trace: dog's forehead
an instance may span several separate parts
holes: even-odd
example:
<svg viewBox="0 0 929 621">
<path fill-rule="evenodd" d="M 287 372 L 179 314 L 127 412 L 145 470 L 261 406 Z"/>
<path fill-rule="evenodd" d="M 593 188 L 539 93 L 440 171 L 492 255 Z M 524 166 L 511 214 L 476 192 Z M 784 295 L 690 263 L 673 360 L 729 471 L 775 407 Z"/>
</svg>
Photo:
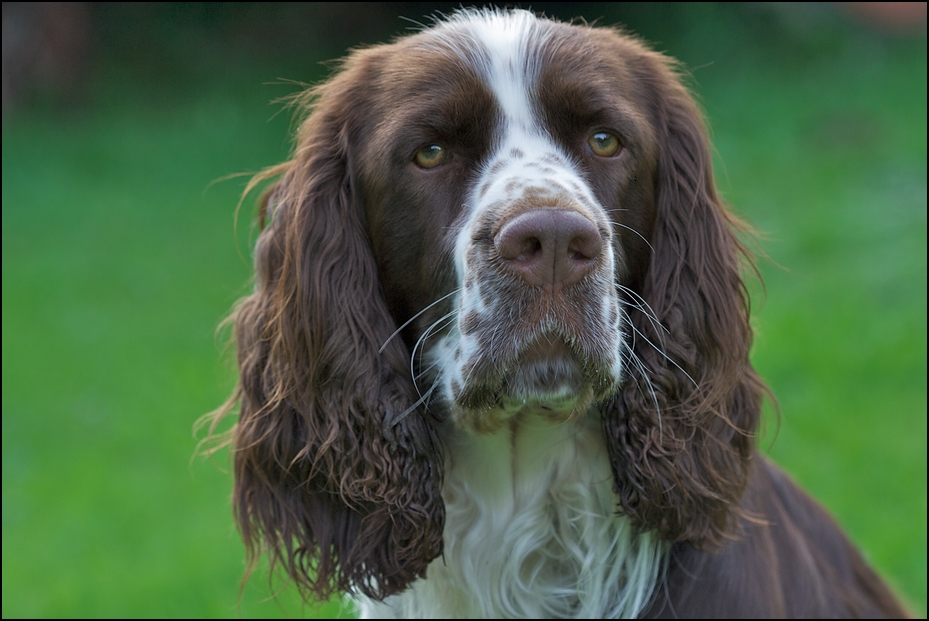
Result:
<svg viewBox="0 0 929 621">
<path fill-rule="evenodd" d="M 447 92 L 462 84 L 472 92 L 475 81 L 492 93 L 496 104 L 510 122 L 526 122 L 537 126 L 535 115 L 555 98 L 571 99 L 571 114 L 580 114 L 589 109 L 610 108 L 619 111 L 638 125 L 644 121 L 633 102 L 644 99 L 632 68 L 644 49 L 636 39 L 613 29 L 569 24 L 538 17 L 526 10 L 463 10 L 419 34 L 402 41 L 408 47 L 405 53 L 393 58 L 407 77 L 406 85 L 399 84 L 395 72 L 391 76 L 391 85 L 400 89 L 416 82 L 417 100 L 425 95 L 427 82 Z"/>
<path fill-rule="evenodd" d="M 544 47 L 553 43 L 556 31 L 572 27 L 536 17 L 528 11 L 516 11 L 467 10 L 458 12 L 417 37 L 416 48 L 434 51 L 439 50 L 476 72 L 489 83 L 504 86 L 515 80 L 534 79 L 538 74 L 540 62 L 549 54 L 542 53 Z"/>
</svg>

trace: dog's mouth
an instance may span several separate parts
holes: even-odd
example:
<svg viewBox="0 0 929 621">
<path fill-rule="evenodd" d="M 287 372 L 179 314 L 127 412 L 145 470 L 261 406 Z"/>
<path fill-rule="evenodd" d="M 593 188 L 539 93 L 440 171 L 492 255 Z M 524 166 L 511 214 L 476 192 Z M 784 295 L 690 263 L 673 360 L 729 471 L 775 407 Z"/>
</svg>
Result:
<svg viewBox="0 0 929 621">
<path fill-rule="evenodd" d="M 536 409 L 553 413 L 569 413 L 574 410 L 585 383 L 579 360 L 564 339 L 545 335 L 534 342 L 519 356 L 509 372 L 505 376 L 501 392 L 500 403 L 504 410 L 514 413 L 527 409 Z"/>
<path fill-rule="evenodd" d="M 618 389 L 622 369 L 620 352 L 622 332 L 610 283 L 598 273 L 597 278 L 589 277 L 555 295 L 549 295 L 537 288 L 519 287 L 497 291 L 497 302 L 481 308 L 461 307 L 459 311 L 458 332 L 450 335 L 436 355 L 439 360 L 447 361 L 443 382 L 451 416 L 460 426 L 482 433 L 495 431 L 512 421 L 527 421 L 532 417 L 561 422 L 582 418 L 595 402 L 604 400 Z M 489 280 L 485 288 L 501 287 L 497 280 Z"/>
<path fill-rule="evenodd" d="M 558 423 L 583 417 L 603 388 L 597 383 L 609 373 L 581 357 L 564 337 L 549 333 L 543 333 L 510 359 L 496 382 L 477 385 L 476 390 L 464 391 L 456 401 L 457 422 L 480 433 L 493 432 L 512 420 L 527 421 L 534 418 Z"/>
</svg>

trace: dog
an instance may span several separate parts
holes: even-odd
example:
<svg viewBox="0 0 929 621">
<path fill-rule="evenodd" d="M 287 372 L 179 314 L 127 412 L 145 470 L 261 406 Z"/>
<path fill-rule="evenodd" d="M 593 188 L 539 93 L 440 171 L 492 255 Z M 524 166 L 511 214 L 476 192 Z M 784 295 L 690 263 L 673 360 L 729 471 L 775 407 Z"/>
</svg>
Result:
<svg viewBox="0 0 929 621">
<path fill-rule="evenodd" d="M 240 381 L 217 420 L 236 409 L 234 510 L 252 566 L 263 552 L 310 596 L 352 595 L 364 617 L 896 617 L 908 614 L 825 511 L 756 449 L 764 385 L 748 360 L 752 334 L 742 268 L 751 258 L 740 237 L 748 231 L 716 194 L 705 124 L 673 61 L 622 30 L 561 23 L 520 10 L 461 10 L 422 32 L 351 53 L 332 78 L 301 96 L 306 111 L 292 159 L 254 179 L 277 178 L 260 203 L 255 290 L 234 311 Z"/>
</svg>

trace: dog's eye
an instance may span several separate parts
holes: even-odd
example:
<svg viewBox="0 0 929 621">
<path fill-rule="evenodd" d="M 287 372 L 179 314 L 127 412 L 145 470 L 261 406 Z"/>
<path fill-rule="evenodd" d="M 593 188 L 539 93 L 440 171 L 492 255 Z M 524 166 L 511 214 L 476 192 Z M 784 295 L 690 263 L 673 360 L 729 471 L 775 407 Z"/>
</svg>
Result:
<svg viewBox="0 0 929 621">
<path fill-rule="evenodd" d="M 596 155 L 602 157 L 611 157 L 615 155 L 620 151 L 622 144 L 618 136 L 610 132 L 604 131 L 598 131 L 588 139 L 587 143 L 591 151 Z"/>
<path fill-rule="evenodd" d="M 433 169 L 445 163 L 448 158 L 448 150 L 439 145 L 435 144 L 431 144 L 421 148 L 415 153 L 414 158 L 415 163 L 420 167 L 424 169 Z"/>
</svg>

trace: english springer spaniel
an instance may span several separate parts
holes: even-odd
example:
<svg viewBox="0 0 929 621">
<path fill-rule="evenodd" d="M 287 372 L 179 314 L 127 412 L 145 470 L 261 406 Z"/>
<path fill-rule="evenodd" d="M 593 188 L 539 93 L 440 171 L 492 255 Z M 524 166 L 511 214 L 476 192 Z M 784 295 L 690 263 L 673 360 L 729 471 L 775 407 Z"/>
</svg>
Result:
<svg viewBox="0 0 929 621">
<path fill-rule="evenodd" d="M 748 300 L 739 269 L 750 259 L 738 236 L 747 230 L 717 197 L 703 119 L 670 60 L 621 30 L 560 23 L 519 10 L 464 10 L 417 34 L 351 53 L 331 79 L 307 92 L 299 102 L 306 110 L 293 158 L 254 179 L 278 178 L 260 204 L 255 290 L 234 312 L 241 382 L 217 419 L 238 408 L 234 431 L 235 513 L 252 565 L 263 552 L 308 595 L 352 594 L 364 617 L 745 617 L 900 616 L 906 612 L 825 511 L 757 450 L 756 437 L 765 385 L 751 366 Z"/>
</svg>

